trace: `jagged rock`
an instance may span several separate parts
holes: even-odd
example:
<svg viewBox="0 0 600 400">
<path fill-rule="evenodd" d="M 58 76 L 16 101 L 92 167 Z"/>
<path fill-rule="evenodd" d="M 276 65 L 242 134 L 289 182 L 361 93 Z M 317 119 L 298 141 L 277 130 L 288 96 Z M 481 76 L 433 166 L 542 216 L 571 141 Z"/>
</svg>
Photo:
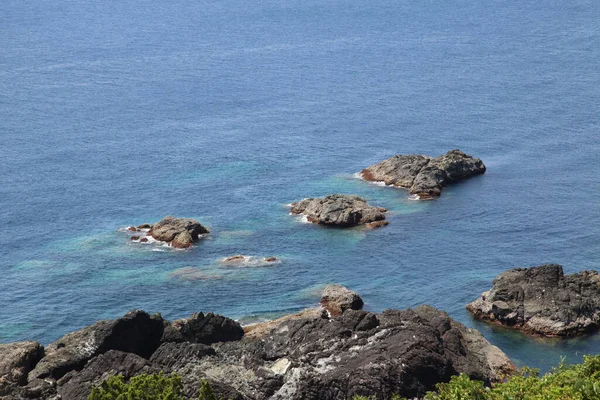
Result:
<svg viewBox="0 0 600 400">
<path fill-rule="evenodd" d="M 201 358 L 212 355 L 215 355 L 215 350 L 211 347 L 207 345 L 199 343 L 191 343 L 187 342 L 181 343 L 163 343 L 155 352 L 150 359 L 151 362 L 161 367 L 161 369 L 168 371 L 199 361 Z"/>
<path fill-rule="evenodd" d="M 482 293 L 480 298 L 467 305 L 467 309 L 477 318 L 516 328 L 526 333 L 547 336 L 573 336 L 594 331 L 600 329 L 600 274 L 595 271 L 585 271 L 565 276 L 561 265 L 551 264 L 537 267 L 512 269 L 501 274 L 493 281 L 492 290 Z"/>
<path fill-rule="evenodd" d="M 150 229 L 151 227 L 151 225 L 146 223 L 147 224 L 144 224 L 137 226 L 138 231 L 139 230 Z"/>
<path fill-rule="evenodd" d="M 91 359 L 110 350 L 117 350 L 137 354 L 146 358 L 150 357 L 159 345 L 164 330 L 163 319 L 159 316 L 151 316 L 143 311 L 133 310 L 117 320 L 111 320 L 101 321 L 74 333 L 70 333 L 46 347 L 45 355 L 29 374 L 29 380 L 46 378 L 59 379 L 71 370 L 80 370 Z"/>
<path fill-rule="evenodd" d="M 395 393 L 408 397 L 421 397 L 437 383 L 449 380 L 451 375 L 464 372 L 474 378 L 490 382 L 514 371 L 515 367 L 501 351 L 487 342 L 477 331 L 469 329 L 449 318 L 447 314 L 428 306 L 421 306 L 414 310 L 389 310 L 379 315 L 362 311 L 350 310 L 333 320 L 309 313 L 307 318 L 290 318 L 271 325 L 269 329 L 256 328 L 240 341 L 213 345 L 216 355 L 203 358 L 196 364 L 180 368 L 175 371 L 192 380 L 205 376 L 231 387 L 253 399 L 279 399 L 340 400 L 350 398 L 354 395 L 375 395 L 379 398 L 389 398 Z M 261 335 L 253 335 L 257 330 L 262 331 Z"/>
<path fill-rule="evenodd" d="M 473 378 L 489 382 L 500 379 L 516 369 L 500 350 L 485 340 L 481 334 L 454 321 L 445 313 L 428 306 L 420 306 L 413 310 L 387 310 L 379 314 L 348 308 L 339 316 L 331 319 L 323 308 L 312 309 L 265 324 L 258 324 L 242 338 L 237 323 L 219 315 L 197 313 L 188 319 L 170 323 L 142 312 L 131 313 L 116 321 L 103 321 L 66 337 L 50 346 L 50 351 L 32 372 L 27 386 L 14 388 L 8 398 L 64 399 L 84 399 L 91 387 L 111 375 L 122 373 L 127 379 L 141 373 L 152 373 L 160 370 L 181 375 L 186 398 L 197 398 L 201 380 L 209 380 L 218 397 L 239 400 L 346 400 L 355 395 L 374 396 L 383 400 L 395 394 L 409 398 L 421 397 L 438 383 L 449 380 L 452 375 L 464 372 Z M 160 326 L 158 340 L 154 323 Z M 114 351 L 115 346 L 125 351 Z"/>
<path fill-rule="evenodd" d="M 32 341 L 19 342 L 6 344 L 0 344 L 0 397 L 8 393 L 16 385 L 26 385 L 28 374 L 35 366 L 43 356 L 44 352 L 44 348 L 40 343 Z"/>
<path fill-rule="evenodd" d="M 388 159 L 373 165 L 361 171 L 362 177 L 368 181 L 384 182 L 386 184 L 409 189 L 410 194 L 415 195 L 422 199 L 438 197 L 441 193 L 442 188 L 447 185 L 477 175 L 485 173 L 486 168 L 481 160 L 466 154 L 459 150 L 452 150 L 447 153 L 436 158 L 420 155 L 396 155 Z"/>
<path fill-rule="evenodd" d="M 345 311 L 349 309 L 360 310 L 364 304 L 364 302 L 358 294 L 339 284 L 334 284 L 332 285 L 328 285 L 324 290 L 320 302 L 324 309 L 325 309 L 334 317 L 341 315 Z"/>
<path fill-rule="evenodd" d="M 195 343 L 210 344 L 218 342 L 223 342 L 239 340 L 243 337 L 244 331 L 239 323 L 229 318 L 216 314 L 211 313 L 205 314 L 200 312 L 194 314 L 188 318 L 177 320 L 172 323 L 173 328 L 179 331 L 185 341 Z"/>
<path fill-rule="evenodd" d="M 96 386 L 100 384 L 111 376 L 121 374 L 127 380 L 134 376 L 145 373 L 158 373 L 160 370 L 152 365 L 149 361 L 137 355 L 114 350 L 111 350 L 90 360 L 80 372 L 72 371 L 59 380 L 57 390 L 58 394 L 64 399 L 75 400 L 86 400 L 90 394 L 92 386 Z"/>
<path fill-rule="evenodd" d="M 272 257 L 268 257 L 264 258 L 264 261 L 267 262 L 275 262 L 280 260 L 276 257 L 270 256 Z"/>
<path fill-rule="evenodd" d="M 198 239 L 198 235 L 209 233 L 208 229 L 203 226 L 196 220 L 184 218 L 175 218 L 171 216 L 167 216 L 160 221 L 152 226 L 148 233 L 152 237 L 157 240 L 169 243 L 174 247 L 181 248 L 189 247 L 194 242 Z"/>
<path fill-rule="evenodd" d="M 343 227 L 349 227 L 384 220 L 386 209 L 369 205 L 364 198 L 356 196 L 340 194 L 334 194 L 321 198 L 312 198 L 306 199 L 293 203 L 291 209 L 291 213 L 305 215 L 308 221 L 324 225 L 329 225 Z"/>
</svg>

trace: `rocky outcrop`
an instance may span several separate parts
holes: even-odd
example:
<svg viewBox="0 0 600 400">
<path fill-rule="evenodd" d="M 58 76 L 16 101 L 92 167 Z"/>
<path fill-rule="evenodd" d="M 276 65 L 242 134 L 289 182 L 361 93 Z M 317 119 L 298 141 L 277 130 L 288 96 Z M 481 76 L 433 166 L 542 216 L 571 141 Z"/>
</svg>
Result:
<svg viewBox="0 0 600 400">
<path fill-rule="evenodd" d="M 349 227 L 384 220 L 386 209 L 369 205 L 364 198 L 356 196 L 341 194 L 332 194 L 322 198 L 309 198 L 291 204 L 291 214 L 304 214 L 308 221 L 324 225 L 343 227 Z"/>
<path fill-rule="evenodd" d="M 0 344 L 0 397 L 11 391 L 17 385 L 23 385 L 27 383 L 27 378 L 28 374 L 42 357 L 44 353 L 44 348 L 38 342 L 30 341 L 21 342 L 6 344 Z"/>
<path fill-rule="evenodd" d="M 123 317 L 116 320 L 98 322 L 79 331 L 67 335 L 46 347 L 45 355 L 29 374 L 29 380 L 46 378 L 59 379 L 72 370 L 80 370 L 91 359 L 110 350 L 119 350 L 124 352 L 133 353 L 143 357 L 150 357 L 159 345 L 164 329 L 163 319 L 159 316 L 152 316 L 143 311 L 134 310 L 128 313 Z"/>
<path fill-rule="evenodd" d="M 513 371 L 515 367 L 501 351 L 487 342 L 477 331 L 471 330 L 452 320 L 445 313 L 427 306 L 423 306 L 413 310 L 389 310 L 379 314 L 356 310 L 347 310 L 338 317 L 331 319 L 322 314 L 312 313 L 299 318 L 287 318 L 263 330 L 261 335 L 251 333 L 240 341 L 215 345 L 216 355 L 203 358 L 195 365 L 174 369 L 177 373 L 198 379 L 207 376 L 237 390 L 252 399 L 287 399 L 340 400 L 350 398 L 354 395 L 375 395 L 379 398 L 389 398 L 396 393 L 409 398 L 421 397 L 438 382 L 449 380 L 452 375 L 464 372 L 475 378 L 489 382 Z"/>
<path fill-rule="evenodd" d="M 157 316 L 152 317 L 142 311 L 135 311 L 118 320 L 101 322 L 67 336 L 49 346 L 49 351 L 29 375 L 29 381 L 17 380 L 19 386 L 10 386 L 9 398 L 54 399 L 86 399 L 93 385 L 98 385 L 110 375 L 121 374 L 127 379 L 141 373 L 166 372 L 181 375 L 186 398 L 197 398 L 201 380 L 208 380 L 219 398 L 242 400 L 345 400 L 356 394 L 389 398 L 395 393 L 409 398 L 421 397 L 437 383 L 449 380 L 452 375 L 463 372 L 474 378 L 490 382 L 514 371 L 514 366 L 500 350 L 485 340 L 477 331 L 469 329 L 454 321 L 445 313 L 428 306 L 405 310 L 387 310 L 380 314 L 354 309 L 360 307 L 356 294 L 341 286 L 331 286 L 326 289 L 326 307 L 335 306 L 339 313 L 328 313 L 322 308 L 311 309 L 248 329 L 245 336 L 238 323 L 219 315 L 198 313 L 189 318 L 170 323 Z"/>
<path fill-rule="evenodd" d="M 518 329 L 526 333 L 547 336 L 573 336 L 594 331 L 600 329 L 600 274 L 595 271 L 585 271 L 570 275 L 565 275 L 560 265 L 552 264 L 537 267 L 512 269 L 501 274 L 493 281 L 492 290 L 482 293 L 480 298 L 467 305 L 467 308 L 476 318 L 489 321 Z"/>
<path fill-rule="evenodd" d="M 86 400 L 90 393 L 92 386 L 100 384 L 112 375 L 123 375 L 124 379 L 129 379 L 134 376 L 144 373 L 156 373 L 160 370 L 147 360 L 135 354 L 113 350 L 109 351 L 94 358 L 86 364 L 81 371 L 71 371 L 58 381 L 57 388 L 57 392 L 63 399 L 76 400 Z"/>
<path fill-rule="evenodd" d="M 349 309 L 356 310 L 362 309 L 364 303 L 361 297 L 355 292 L 339 284 L 333 284 L 327 286 L 324 290 L 320 302 L 322 307 L 329 312 L 331 316 L 336 317 L 340 315 L 345 311 Z"/>
<path fill-rule="evenodd" d="M 382 182 L 386 184 L 409 189 L 410 194 L 422 199 L 434 198 L 439 196 L 443 187 L 461 180 L 485 173 L 486 168 L 481 160 L 466 154 L 459 150 L 452 150 L 444 155 L 434 158 L 421 155 L 397 155 L 373 165 L 361 171 L 362 178 L 368 181 Z"/>
<path fill-rule="evenodd" d="M 244 331 L 239 323 L 229 318 L 216 314 L 211 313 L 205 314 L 200 312 L 194 314 L 188 318 L 177 320 L 172 323 L 172 327 L 181 334 L 184 341 L 195 343 L 210 344 L 218 342 L 233 341 L 241 339 L 244 334 Z"/>
<path fill-rule="evenodd" d="M 191 246 L 194 242 L 198 240 L 198 236 L 204 234 L 209 233 L 208 229 L 195 220 L 186 218 L 175 218 L 171 216 L 167 216 L 151 227 L 148 233 L 150 236 L 156 240 L 169 243 L 172 247 L 179 248 L 186 248 Z"/>
</svg>

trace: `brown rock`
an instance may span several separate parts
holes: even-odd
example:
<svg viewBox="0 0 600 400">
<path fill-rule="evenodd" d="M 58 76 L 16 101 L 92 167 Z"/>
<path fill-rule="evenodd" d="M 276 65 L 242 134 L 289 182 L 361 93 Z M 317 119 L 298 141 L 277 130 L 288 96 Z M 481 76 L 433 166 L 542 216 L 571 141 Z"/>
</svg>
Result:
<svg viewBox="0 0 600 400">
<path fill-rule="evenodd" d="M 360 296 L 355 292 L 339 284 L 334 284 L 326 287 L 321 298 L 321 305 L 330 313 L 332 317 L 336 317 L 342 315 L 344 311 L 349 309 L 360 310 L 364 303 Z"/>
<path fill-rule="evenodd" d="M 389 223 L 389 221 L 382 220 L 384 221 L 377 221 L 366 224 L 366 227 L 370 229 L 378 228 L 380 227 L 387 226 Z"/>
</svg>

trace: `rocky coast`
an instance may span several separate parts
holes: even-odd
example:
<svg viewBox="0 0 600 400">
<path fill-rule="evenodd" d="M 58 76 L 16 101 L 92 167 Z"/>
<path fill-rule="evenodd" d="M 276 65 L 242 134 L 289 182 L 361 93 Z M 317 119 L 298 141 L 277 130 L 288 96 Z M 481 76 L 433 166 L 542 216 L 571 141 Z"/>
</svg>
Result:
<svg viewBox="0 0 600 400">
<path fill-rule="evenodd" d="M 501 274 L 494 280 L 491 289 L 481 294 L 479 298 L 467 305 L 467 309 L 477 318 L 517 329 L 524 333 L 552 337 L 574 336 L 597 331 L 600 327 L 600 274 L 595 271 L 583 271 L 575 274 L 565 275 L 562 266 L 555 264 L 548 264 L 536 267 L 512 269 Z"/>
<path fill-rule="evenodd" d="M 325 288 L 321 306 L 272 321 L 243 328 L 234 320 L 215 314 L 196 313 L 187 318 L 170 322 L 155 314 L 134 310 L 118 319 L 103 321 L 69 334 L 45 347 L 35 342 L 23 342 L 0 345 L 0 397 L 7 399 L 86 399 L 93 385 L 97 385 L 111 375 L 121 374 L 127 379 L 139 374 L 163 371 L 181 375 L 187 398 L 197 397 L 201 379 L 210 381 L 217 395 L 231 399 L 282 399 L 342 400 L 355 395 L 376 395 L 383 400 L 396 393 L 410 398 L 422 396 L 438 382 L 448 381 L 452 375 L 463 373 L 486 382 L 495 381 L 516 370 L 505 354 L 485 340 L 480 333 L 453 320 L 445 313 L 429 306 L 375 313 L 361 310 L 364 301 L 357 294 L 338 284 Z"/>
</svg>

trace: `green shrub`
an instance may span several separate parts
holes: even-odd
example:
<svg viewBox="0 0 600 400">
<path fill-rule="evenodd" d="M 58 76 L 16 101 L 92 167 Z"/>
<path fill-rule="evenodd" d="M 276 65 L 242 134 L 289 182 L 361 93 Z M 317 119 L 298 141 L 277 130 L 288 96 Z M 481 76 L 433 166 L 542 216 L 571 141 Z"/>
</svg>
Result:
<svg viewBox="0 0 600 400">
<path fill-rule="evenodd" d="M 425 396 L 425 400 L 575 400 L 600 400 L 600 355 L 595 356 L 585 356 L 582 364 L 566 366 L 562 360 L 558 367 L 540 377 L 537 370 L 526 368 L 522 369 L 521 374 L 509 377 L 505 382 L 496 384 L 489 388 L 485 388 L 481 382 L 472 380 L 467 376 L 463 374 L 453 377 L 449 383 L 443 383 L 436 386 L 438 392 L 430 392 Z"/>
<path fill-rule="evenodd" d="M 181 377 L 176 374 L 166 375 L 162 372 L 155 374 L 143 374 L 134 377 L 126 384 L 122 375 L 112 376 L 99 386 L 94 386 L 87 400 L 184 400 Z M 201 383 L 200 391 L 198 400 L 219 400 L 216 396 L 209 382 L 203 380 Z"/>
<path fill-rule="evenodd" d="M 161 372 L 158 374 L 144 374 L 133 377 L 129 383 L 125 383 L 122 375 L 112 376 L 99 386 L 93 388 L 87 400 L 183 400 L 181 377 L 175 374 L 168 376 Z"/>
</svg>

